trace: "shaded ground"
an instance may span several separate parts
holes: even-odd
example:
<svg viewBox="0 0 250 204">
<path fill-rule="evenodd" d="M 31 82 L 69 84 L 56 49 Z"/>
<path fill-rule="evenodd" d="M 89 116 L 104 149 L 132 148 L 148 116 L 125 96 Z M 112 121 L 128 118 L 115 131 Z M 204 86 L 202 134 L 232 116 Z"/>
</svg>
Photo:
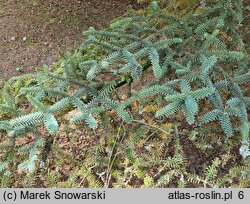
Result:
<svg viewBox="0 0 250 204">
<path fill-rule="evenodd" d="M 108 0 L 104 1 L 100 0 L 21 0 L 0 0 L 0 79 L 5 79 L 18 74 L 34 71 L 35 69 L 43 64 L 51 64 L 57 60 L 57 54 L 59 50 L 63 52 L 72 48 L 74 44 L 80 44 L 82 37 L 82 32 L 90 26 L 94 26 L 95 28 L 99 29 L 108 25 L 109 21 L 116 17 L 124 14 L 129 4 L 133 4 L 136 0 Z"/>
</svg>

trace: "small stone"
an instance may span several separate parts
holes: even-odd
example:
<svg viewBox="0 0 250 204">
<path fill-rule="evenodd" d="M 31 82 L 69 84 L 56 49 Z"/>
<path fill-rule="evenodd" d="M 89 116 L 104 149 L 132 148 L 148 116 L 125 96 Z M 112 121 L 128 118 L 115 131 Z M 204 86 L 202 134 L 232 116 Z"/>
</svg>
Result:
<svg viewBox="0 0 250 204">
<path fill-rule="evenodd" d="M 26 41 L 27 39 L 27 37 L 23 37 L 23 41 Z"/>
<path fill-rule="evenodd" d="M 11 41 L 15 41 L 16 38 L 13 36 L 12 38 L 11 36 Z"/>
</svg>

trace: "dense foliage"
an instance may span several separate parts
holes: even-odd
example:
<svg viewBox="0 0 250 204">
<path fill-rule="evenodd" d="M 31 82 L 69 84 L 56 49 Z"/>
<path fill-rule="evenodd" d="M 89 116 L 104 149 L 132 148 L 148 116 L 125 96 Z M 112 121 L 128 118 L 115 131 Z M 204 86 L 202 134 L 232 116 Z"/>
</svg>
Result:
<svg viewBox="0 0 250 204">
<path fill-rule="evenodd" d="M 245 44 L 239 33 L 239 28 L 243 20 L 243 4 L 241 0 L 223 0 L 201 4 L 195 11 L 181 17 L 170 15 L 154 1 L 151 6 L 151 12 L 141 15 L 118 19 L 108 29 L 99 31 L 91 27 L 84 34 L 88 37 L 82 44 L 81 49 L 62 57 L 61 69 L 54 71 L 45 66 L 43 70 L 34 76 L 22 76 L 7 83 L 3 89 L 2 98 L 0 109 L 4 114 L 4 120 L 0 121 L 0 130 L 8 133 L 8 141 L 0 145 L 4 148 L 3 161 L 0 165 L 0 170 L 8 173 L 10 168 L 16 165 L 6 158 L 14 154 L 18 155 L 22 152 L 28 151 L 29 155 L 18 167 L 32 173 L 39 156 L 40 149 L 46 146 L 42 132 L 44 126 L 50 135 L 54 135 L 58 132 L 62 116 L 73 110 L 75 114 L 69 119 L 71 124 L 85 124 L 96 132 L 99 124 L 106 124 L 109 116 L 114 117 L 114 112 L 128 128 L 143 124 L 166 134 L 167 130 L 146 122 L 143 114 L 150 109 L 151 119 L 163 124 L 175 120 L 191 131 L 200 130 L 197 134 L 192 132 L 191 140 L 196 141 L 196 135 L 209 130 L 209 124 L 218 125 L 222 129 L 215 134 L 224 135 L 221 143 L 230 145 L 230 138 L 242 142 L 238 149 L 243 158 L 250 156 L 249 145 L 249 132 L 250 126 L 248 118 L 249 96 L 247 85 L 250 80 L 249 62 Z M 180 176 L 180 186 L 184 185 L 184 177 L 187 176 L 189 181 L 201 182 L 206 186 L 219 187 L 228 182 L 229 174 L 223 180 L 208 182 L 216 176 L 216 169 L 220 163 L 219 159 L 214 160 L 207 170 L 204 178 L 192 175 L 183 170 L 184 160 L 179 145 L 179 132 L 176 126 L 174 130 L 175 155 L 163 161 L 155 160 L 152 156 L 150 166 L 162 164 L 164 168 L 154 176 L 159 179 L 154 186 L 154 178 L 142 172 L 145 187 L 163 186 L 176 176 Z M 135 147 L 145 133 L 142 129 L 141 132 L 136 134 L 139 138 L 132 137 L 125 152 L 129 161 L 139 166 Z M 10 84 L 16 80 L 21 84 L 25 80 L 21 79 L 32 79 L 13 94 Z M 26 136 L 33 137 L 32 143 L 21 146 L 17 144 L 19 139 Z M 121 97 L 116 93 L 123 91 L 124 87 L 128 87 L 127 95 Z M 110 178 L 108 165 L 106 180 L 102 183 L 108 186 Z M 161 173 L 165 171 L 165 167 L 174 168 L 161 178 Z M 205 144 L 197 143 L 200 148 L 206 149 Z M 145 74 L 149 78 L 145 81 L 141 80 Z M 95 55 L 89 55 L 89 50 Z M 137 111 L 133 108 L 137 104 Z"/>
</svg>

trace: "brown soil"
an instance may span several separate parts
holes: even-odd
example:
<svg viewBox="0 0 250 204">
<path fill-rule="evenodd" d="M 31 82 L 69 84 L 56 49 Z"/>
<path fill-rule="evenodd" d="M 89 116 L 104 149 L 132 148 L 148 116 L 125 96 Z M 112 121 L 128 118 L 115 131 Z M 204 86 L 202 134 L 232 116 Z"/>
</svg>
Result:
<svg viewBox="0 0 250 204">
<path fill-rule="evenodd" d="M 6 79 L 12 76 L 34 71 L 38 67 L 44 64 L 52 64 L 58 60 L 58 51 L 65 52 L 70 49 L 75 45 L 79 45 L 83 37 L 82 32 L 92 25 L 97 29 L 107 26 L 112 19 L 116 17 L 124 14 L 129 4 L 135 5 L 136 0 L 48 0 L 0 0 L 0 80 Z"/>
</svg>

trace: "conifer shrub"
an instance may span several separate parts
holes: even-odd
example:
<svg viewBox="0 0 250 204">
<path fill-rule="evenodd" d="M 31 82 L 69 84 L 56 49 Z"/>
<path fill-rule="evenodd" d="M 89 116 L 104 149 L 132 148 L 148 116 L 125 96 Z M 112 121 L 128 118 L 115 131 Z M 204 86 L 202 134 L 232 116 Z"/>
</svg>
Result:
<svg viewBox="0 0 250 204">
<path fill-rule="evenodd" d="M 0 110 L 6 114 L 0 122 L 1 134 L 7 133 L 8 137 L 1 145 L 2 162 L 0 164 L 0 171 L 6 171 L 7 176 L 10 169 L 18 165 L 10 160 L 23 152 L 30 154 L 17 167 L 32 173 L 35 168 L 35 163 L 39 157 L 40 148 L 44 148 L 46 141 L 43 136 L 44 128 L 52 136 L 57 134 L 62 116 L 73 110 L 77 112 L 69 121 L 70 124 L 83 124 L 95 132 L 101 123 L 109 121 L 108 116 L 115 113 L 118 118 L 124 123 L 132 125 L 139 121 L 144 122 L 139 118 L 148 104 L 157 104 L 152 117 L 160 121 L 164 121 L 178 118 L 182 124 L 190 129 L 196 128 L 206 129 L 209 124 L 217 125 L 224 135 L 223 142 L 227 143 L 231 138 L 236 138 L 242 142 L 239 151 L 243 158 L 250 156 L 249 145 L 249 124 L 247 108 L 249 107 L 249 98 L 247 94 L 250 78 L 248 55 L 245 44 L 241 37 L 240 28 L 243 18 L 243 1 L 220 0 L 222 1 L 208 2 L 192 13 L 179 17 L 167 14 L 165 9 L 161 9 L 155 1 L 152 5 L 152 11 L 144 15 L 132 16 L 120 19 L 111 24 L 110 28 L 98 31 L 91 27 L 83 33 L 88 37 L 82 44 L 80 49 L 63 56 L 61 63 L 61 69 L 53 71 L 46 67 L 32 78 L 32 82 L 17 90 L 17 94 L 13 94 L 7 83 L 2 91 L 2 101 L 0 105 Z M 129 91 L 125 97 L 118 97 L 116 92 L 126 86 L 130 87 Z M 151 76 L 151 80 L 144 83 L 140 80 L 145 71 Z M 20 138 L 31 137 L 33 142 L 20 145 Z M 131 110 L 131 106 L 136 103 L 140 104 L 139 115 Z M 214 168 L 218 163 L 216 159 L 210 168 Z M 92 49 L 95 54 L 89 57 Z M 132 87 L 134 83 L 140 84 L 136 87 Z"/>
</svg>

